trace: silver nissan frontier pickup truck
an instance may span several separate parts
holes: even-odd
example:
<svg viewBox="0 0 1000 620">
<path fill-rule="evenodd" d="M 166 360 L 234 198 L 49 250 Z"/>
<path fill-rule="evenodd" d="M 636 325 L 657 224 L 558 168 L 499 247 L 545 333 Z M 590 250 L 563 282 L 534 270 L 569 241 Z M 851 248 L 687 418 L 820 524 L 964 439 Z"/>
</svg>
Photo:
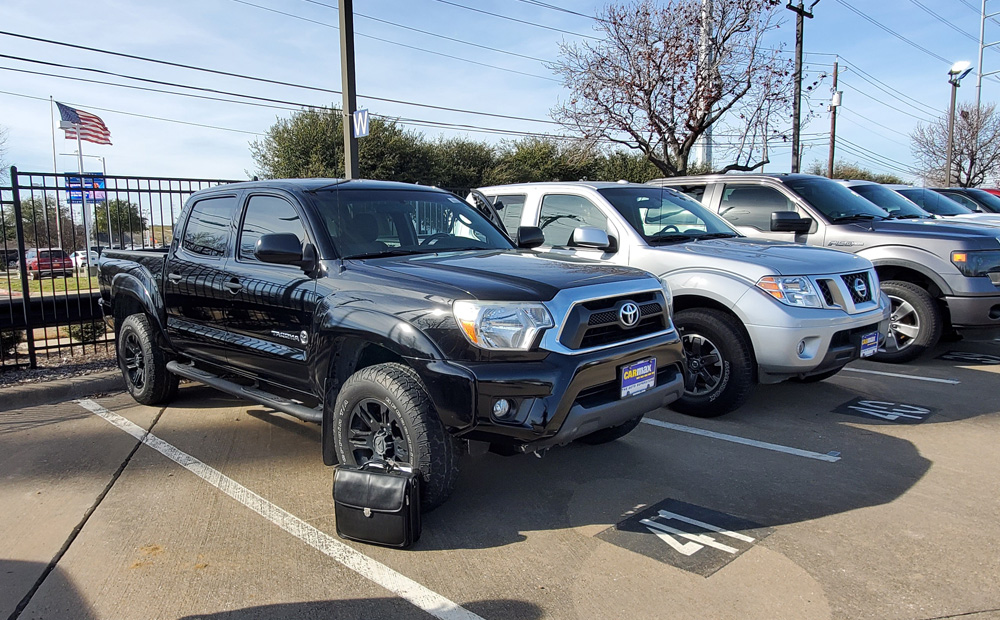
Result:
<svg viewBox="0 0 1000 620">
<path fill-rule="evenodd" d="M 682 412 L 702 417 L 714 417 L 738 408 L 749 396 L 755 385 L 793 379 L 809 382 L 830 378 L 852 360 L 873 355 L 888 329 L 889 299 L 880 293 L 877 275 L 870 260 L 839 251 L 787 243 L 747 239 L 719 217 L 685 194 L 672 189 L 622 183 L 562 182 L 483 187 L 468 198 L 482 208 L 490 208 L 512 234 L 521 226 L 540 227 L 546 239 L 538 251 L 588 258 L 642 268 L 660 277 L 673 290 L 674 322 L 682 337 L 688 367 L 684 396 L 670 406 Z"/>
</svg>

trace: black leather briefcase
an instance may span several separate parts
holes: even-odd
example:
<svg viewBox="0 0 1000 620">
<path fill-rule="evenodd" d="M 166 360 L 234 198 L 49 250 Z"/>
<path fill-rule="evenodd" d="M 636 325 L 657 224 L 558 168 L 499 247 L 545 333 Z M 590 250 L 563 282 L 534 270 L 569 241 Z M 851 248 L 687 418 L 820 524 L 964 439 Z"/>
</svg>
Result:
<svg viewBox="0 0 1000 620">
<path fill-rule="evenodd" d="M 343 538 L 373 544 L 401 548 L 408 547 L 418 540 L 421 533 L 420 476 L 418 471 L 389 462 L 373 461 L 358 467 L 338 464 L 335 471 L 333 490 L 337 534 Z"/>
</svg>

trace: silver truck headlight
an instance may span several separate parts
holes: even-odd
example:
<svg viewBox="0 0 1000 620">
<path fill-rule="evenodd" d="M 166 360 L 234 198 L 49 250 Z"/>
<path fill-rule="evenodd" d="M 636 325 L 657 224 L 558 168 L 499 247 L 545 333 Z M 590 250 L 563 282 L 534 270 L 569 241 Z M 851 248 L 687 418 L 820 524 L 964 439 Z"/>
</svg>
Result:
<svg viewBox="0 0 1000 620">
<path fill-rule="evenodd" d="M 812 308 L 821 308 L 822 304 L 820 299 L 808 278 L 801 276 L 764 276 L 757 282 L 756 286 L 782 303 L 792 306 Z"/>
<path fill-rule="evenodd" d="M 498 350 L 528 350 L 534 343 L 538 334 L 543 330 L 554 326 L 554 322 L 547 308 L 540 303 L 457 301 L 453 303 L 453 315 L 470 343 L 485 349 Z"/>
</svg>

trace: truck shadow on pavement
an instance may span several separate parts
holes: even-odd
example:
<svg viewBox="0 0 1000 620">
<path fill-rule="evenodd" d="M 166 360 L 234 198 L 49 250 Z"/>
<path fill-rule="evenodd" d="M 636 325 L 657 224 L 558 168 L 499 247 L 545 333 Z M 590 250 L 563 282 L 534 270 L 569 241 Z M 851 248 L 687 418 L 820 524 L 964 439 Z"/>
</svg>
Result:
<svg viewBox="0 0 1000 620">
<path fill-rule="evenodd" d="M 423 549 L 490 548 L 524 541 L 528 532 L 577 528 L 591 536 L 624 519 L 629 512 L 669 498 L 727 514 L 768 527 L 801 522 L 888 503 L 906 493 L 932 466 L 909 441 L 828 419 L 801 435 L 819 435 L 823 439 L 812 443 L 836 447 L 844 453 L 838 462 L 814 460 L 643 424 L 625 438 L 602 446 L 572 445 L 551 450 L 541 461 L 530 456 L 502 457 L 490 454 L 465 460 L 457 489 L 448 503 L 424 517 L 424 535 L 417 547 Z M 775 434 L 737 424 L 744 437 L 776 443 Z M 661 410 L 652 416 L 678 424 L 706 423 Z M 718 432 L 733 433 L 732 427 Z"/>
<path fill-rule="evenodd" d="M 299 620 L 341 618 L 355 618 L 369 620 L 416 618 L 427 619 L 429 615 L 400 598 L 367 598 L 363 599 L 331 600 L 265 605 L 214 613 L 185 616 L 180 620 Z M 507 618 L 521 620 L 534 620 L 542 617 L 542 610 L 534 604 L 526 601 L 498 599 L 494 600 L 476 601 L 462 605 L 465 609 L 483 617 L 493 619 Z"/>
<path fill-rule="evenodd" d="M 96 620 L 96 616 L 91 613 L 87 604 L 70 578 L 56 566 L 46 577 L 39 589 L 27 601 L 23 600 L 49 565 L 44 563 L 5 559 L 0 559 L 0 606 L 0 617 L 43 618 L 73 618 L 77 620 Z M 26 603 L 22 610 L 18 608 L 20 603 Z"/>
</svg>

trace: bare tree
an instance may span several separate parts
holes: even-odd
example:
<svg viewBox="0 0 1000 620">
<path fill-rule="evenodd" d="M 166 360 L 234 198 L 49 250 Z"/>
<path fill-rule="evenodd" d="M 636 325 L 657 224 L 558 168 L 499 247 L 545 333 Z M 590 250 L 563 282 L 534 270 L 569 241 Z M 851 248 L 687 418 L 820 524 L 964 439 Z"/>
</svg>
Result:
<svg viewBox="0 0 1000 620">
<path fill-rule="evenodd" d="M 596 29 L 604 35 L 599 41 L 561 44 L 561 60 L 551 66 L 570 91 L 570 98 L 552 111 L 553 118 L 590 141 L 610 141 L 638 150 L 665 175 L 686 175 L 691 150 L 707 128 L 725 118 L 740 129 L 730 155 L 734 162 L 721 170 L 753 170 L 767 163 L 766 142 L 780 135 L 774 128 L 775 118 L 786 120 L 792 93 L 792 61 L 780 58 L 777 50 L 765 48 L 761 40 L 767 32 L 777 27 L 780 0 L 712 0 L 710 26 L 703 48 L 703 0 L 669 0 L 661 7 L 653 0 L 631 0 L 622 4 L 610 5 L 599 15 Z"/>
<path fill-rule="evenodd" d="M 8 133 L 6 128 L 0 125 L 0 182 L 5 182 L 7 179 L 9 174 L 8 167 L 9 165 L 6 158 L 7 152 L 7 145 Z"/>
<path fill-rule="evenodd" d="M 974 103 L 960 103 L 955 118 L 952 172 L 949 180 L 944 171 L 947 153 L 948 121 L 947 113 L 929 124 L 919 124 L 911 135 L 911 150 L 928 184 L 939 186 L 947 186 L 954 183 L 962 187 L 976 187 L 1000 175 L 1000 117 L 994 103 L 984 103 L 978 110 Z"/>
</svg>

